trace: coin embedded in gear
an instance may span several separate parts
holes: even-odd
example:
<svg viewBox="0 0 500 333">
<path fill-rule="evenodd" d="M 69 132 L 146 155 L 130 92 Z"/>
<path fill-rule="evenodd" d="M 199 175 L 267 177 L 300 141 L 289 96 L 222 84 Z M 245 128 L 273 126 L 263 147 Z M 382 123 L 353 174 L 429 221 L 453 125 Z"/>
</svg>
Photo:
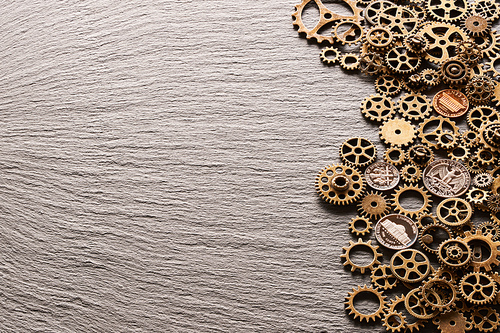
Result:
<svg viewBox="0 0 500 333">
<path fill-rule="evenodd" d="M 336 205 L 344 205 L 352 203 L 361 197 L 365 186 L 363 178 L 360 173 L 353 167 L 342 165 L 329 165 L 321 170 L 316 178 L 315 186 L 319 196 L 327 202 Z"/>
<path fill-rule="evenodd" d="M 382 140 L 387 144 L 393 145 L 395 146 L 404 147 L 410 144 L 414 141 L 416 133 L 414 126 L 409 122 L 405 120 L 397 118 L 393 118 L 383 123 L 380 127 L 379 133 Z"/>
</svg>

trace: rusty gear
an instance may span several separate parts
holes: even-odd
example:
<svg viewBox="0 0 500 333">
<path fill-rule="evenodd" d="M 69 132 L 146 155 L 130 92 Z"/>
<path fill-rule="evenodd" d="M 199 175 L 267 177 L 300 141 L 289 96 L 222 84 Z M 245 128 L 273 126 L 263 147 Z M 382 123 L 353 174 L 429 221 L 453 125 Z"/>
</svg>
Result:
<svg viewBox="0 0 500 333">
<path fill-rule="evenodd" d="M 343 247 L 344 253 L 340 257 L 345 259 L 344 266 L 351 266 L 351 272 L 359 270 L 363 275 L 367 269 L 371 271 L 377 265 L 381 262 L 377 259 L 382 256 L 377 250 L 380 246 L 372 245 L 370 240 L 364 242 L 360 237 L 357 242 L 349 241 L 349 247 Z M 351 251 L 355 248 L 369 248 L 373 255 L 372 261 L 368 264 L 362 265 L 358 265 L 352 262 L 350 255 Z"/>
<path fill-rule="evenodd" d="M 409 122 L 399 118 L 395 118 L 386 121 L 381 125 L 379 133 L 382 140 L 387 144 L 395 146 L 404 147 L 410 144 L 414 141 L 416 132 L 414 126 Z"/>
<path fill-rule="evenodd" d="M 479 0 L 474 3 L 472 8 L 471 11 L 474 15 L 480 15 L 484 17 L 489 21 L 494 21 L 499 18 L 500 12 L 500 6 L 493 0 Z"/>
<path fill-rule="evenodd" d="M 374 75 L 380 73 L 384 67 L 384 61 L 382 57 L 378 54 L 376 53 L 371 52 L 361 55 L 361 56 L 359 60 L 359 65 L 358 67 L 361 72 L 367 75 Z"/>
<path fill-rule="evenodd" d="M 500 212 L 500 194 L 497 194 L 490 196 L 487 201 L 487 205 L 490 211 L 494 213 Z"/>
<path fill-rule="evenodd" d="M 500 318 L 496 311 L 490 307 L 481 307 L 473 310 L 471 314 L 471 320 L 474 327 L 478 329 L 482 332 L 491 332 L 497 329 L 500 321 Z"/>
<path fill-rule="evenodd" d="M 346 304 L 346 311 L 349 310 L 349 315 L 354 314 L 354 319 L 359 318 L 360 322 L 373 320 L 374 321 L 382 316 L 387 304 L 385 300 L 386 296 L 384 296 L 382 292 L 375 288 L 368 286 L 364 285 L 363 287 L 359 286 L 356 288 L 352 288 L 353 291 L 348 293 L 345 304 Z M 360 312 L 356 309 L 354 305 L 354 301 L 355 297 L 362 293 L 369 293 L 376 296 L 379 301 L 379 308 L 373 313 L 368 314 L 364 314 Z"/>
<path fill-rule="evenodd" d="M 389 213 L 389 205 L 387 202 L 386 197 L 382 194 L 375 192 L 369 192 L 361 199 L 358 205 L 358 210 L 361 216 L 365 216 L 372 219 L 378 219 L 383 216 Z"/>
<path fill-rule="evenodd" d="M 500 121 L 496 121 L 494 122 L 490 122 L 482 125 L 480 129 L 480 143 L 484 145 L 486 149 L 487 148 L 493 151 L 500 151 Z"/>
<path fill-rule="evenodd" d="M 365 186 L 364 180 L 359 171 L 352 167 L 343 165 L 329 165 L 321 170 L 316 178 L 315 186 L 319 196 L 327 202 L 336 205 L 344 205 L 353 203 L 356 200 L 362 196 Z"/>
<path fill-rule="evenodd" d="M 483 58 L 481 50 L 474 41 L 470 40 L 466 40 L 460 42 L 456 47 L 456 51 L 457 57 L 461 60 L 465 61 L 469 65 L 475 65 Z"/>
<path fill-rule="evenodd" d="M 461 312 L 457 311 L 451 311 L 449 312 L 441 313 L 440 315 L 434 318 L 432 322 L 435 324 L 442 333 L 455 333 L 468 331 L 472 329 L 472 325 Z"/>
</svg>

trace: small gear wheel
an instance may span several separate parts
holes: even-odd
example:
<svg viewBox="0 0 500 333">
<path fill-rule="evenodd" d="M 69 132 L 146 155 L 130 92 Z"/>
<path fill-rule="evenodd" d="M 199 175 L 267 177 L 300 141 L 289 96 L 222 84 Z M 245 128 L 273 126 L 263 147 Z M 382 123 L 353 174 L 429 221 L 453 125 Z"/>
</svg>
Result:
<svg viewBox="0 0 500 333">
<path fill-rule="evenodd" d="M 375 87 L 378 93 L 388 96 L 395 96 L 401 91 L 402 85 L 401 81 L 397 77 L 393 75 L 381 75 L 376 78 L 375 83 Z M 382 120 L 386 120 L 392 117 L 393 112 L 391 115 L 392 116 Z"/>
<path fill-rule="evenodd" d="M 397 252 L 393 255 L 390 261 L 391 272 L 400 280 L 407 283 L 415 283 L 423 280 L 431 273 L 431 266 L 428 257 L 423 253 L 415 249 L 405 249 Z"/>
<path fill-rule="evenodd" d="M 464 299 L 470 303 L 477 305 L 482 305 L 490 303 L 493 301 L 498 291 L 497 289 L 495 280 L 490 276 L 484 273 L 480 272 L 470 272 L 463 277 L 460 282 L 459 287 L 460 292 Z"/>
<path fill-rule="evenodd" d="M 394 276 L 390 270 L 390 265 L 379 265 L 372 271 L 371 276 L 371 280 L 374 287 L 379 288 L 384 290 L 388 290 L 393 288 L 397 285 L 398 279 Z"/>
<path fill-rule="evenodd" d="M 384 143 L 395 146 L 404 147 L 410 144 L 414 141 L 416 135 L 416 131 L 413 125 L 409 122 L 405 120 L 396 118 L 385 121 L 380 127 L 380 131 L 379 134 Z"/>
<path fill-rule="evenodd" d="M 384 52 L 392 47 L 395 41 L 393 34 L 390 30 L 384 27 L 379 26 L 375 26 L 371 28 L 366 32 L 365 39 L 369 46 L 369 48 L 377 52 Z"/>
<path fill-rule="evenodd" d="M 403 164 L 404 163 L 406 159 L 405 158 L 406 155 L 402 149 L 396 146 L 390 146 L 384 153 L 384 161 L 391 164 L 395 166 L 399 166 Z"/>
<path fill-rule="evenodd" d="M 473 188 L 469 189 L 466 195 L 466 199 L 476 207 L 486 205 L 489 197 L 489 191 L 483 189 L 477 188 Z"/>
<path fill-rule="evenodd" d="M 419 236 L 419 242 L 424 250 L 430 253 L 437 254 L 440 244 L 444 241 L 451 239 L 453 235 L 452 231 L 444 225 L 436 221 L 436 222 L 424 225 L 421 229 Z"/>
<path fill-rule="evenodd" d="M 447 280 L 433 277 L 422 285 L 421 294 L 422 298 L 426 304 L 434 310 L 438 309 L 437 310 L 445 312 L 450 311 L 454 304 L 457 297 L 457 292 L 453 284 Z"/>
<path fill-rule="evenodd" d="M 390 97 L 384 95 L 380 95 L 372 95 L 364 99 L 361 105 L 361 111 L 364 117 L 376 122 L 381 122 L 392 118 L 396 111 L 395 104 Z"/>
<path fill-rule="evenodd" d="M 384 61 L 380 54 L 371 52 L 360 55 L 358 69 L 366 75 L 374 75 L 379 73 L 383 70 L 384 66 Z"/>
<path fill-rule="evenodd" d="M 404 79 L 402 84 L 404 89 L 405 90 L 414 93 L 419 93 L 423 91 L 427 88 L 427 86 L 423 81 L 422 75 L 419 73 L 413 73 L 408 76 Z"/>
<path fill-rule="evenodd" d="M 459 144 L 453 148 L 448 151 L 448 157 L 453 160 L 458 161 L 464 162 L 466 160 L 470 157 L 470 149 L 466 146 L 462 144 Z"/>
<path fill-rule="evenodd" d="M 472 250 L 466 242 L 454 238 L 450 238 L 450 239 L 443 241 L 439 246 L 436 252 L 439 261 L 443 266 L 454 270 L 465 267 L 467 266 L 472 258 Z"/>
<path fill-rule="evenodd" d="M 496 311 L 492 307 L 486 306 L 488 307 L 483 307 L 475 308 L 471 313 L 471 319 L 473 326 L 482 332 L 491 332 L 497 329 L 500 322 L 500 317 Z"/>
<path fill-rule="evenodd" d="M 346 306 L 346 312 L 348 309 L 350 315 L 354 314 L 354 320 L 359 318 L 360 322 L 366 321 L 367 323 L 371 320 L 375 321 L 383 315 L 386 307 L 386 303 L 385 298 L 387 297 L 383 295 L 383 292 L 371 286 L 364 285 L 363 287 L 359 286 L 356 288 L 352 288 L 353 291 L 348 293 L 345 304 Z M 364 314 L 355 308 L 355 301 L 356 296 L 361 294 L 369 294 L 373 295 L 378 299 L 379 303 L 379 307 L 374 313 Z"/>
<path fill-rule="evenodd" d="M 492 235 L 492 240 L 497 241 L 500 237 L 500 225 L 491 221 L 487 221 L 478 225 L 477 229 L 479 230 L 485 235 L 491 234 Z"/>
<path fill-rule="evenodd" d="M 475 157 L 481 166 L 486 167 L 490 166 L 495 164 L 497 160 L 495 154 L 490 150 L 486 148 L 479 148 L 476 152 Z"/>
<path fill-rule="evenodd" d="M 479 0 L 474 3 L 472 8 L 471 11 L 474 15 L 480 15 L 484 17 L 489 21 L 494 21 L 499 18 L 500 12 L 500 5 L 498 4 L 493 0 Z"/>
<path fill-rule="evenodd" d="M 474 105 L 484 105 L 488 104 L 493 99 L 495 86 L 493 80 L 487 76 L 483 75 L 474 77 L 466 84 L 466 95 L 470 103 Z"/>
<path fill-rule="evenodd" d="M 413 73 L 417 70 L 421 63 L 421 57 L 409 51 L 404 47 L 400 47 L 396 47 L 387 52 L 385 57 L 386 65 L 392 72 L 400 74 L 408 74 Z"/>
<path fill-rule="evenodd" d="M 409 51 L 414 53 L 417 54 L 421 54 L 426 52 L 429 48 L 429 42 L 423 35 L 417 34 L 411 34 L 404 39 L 404 45 Z"/>
<path fill-rule="evenodd" d="M 484 147 L 492 151 L 500 151 L 500 121 L 496 121 L 494 122 L 486 123 L 481 126 L 479 140 L 480 138 L 480 143 L 484 145 Z"/>
<path fill-rule="evenodd" d="M 424 213 L 419 215 L 418 215 L 416 219 L 416 223 L 419 230 L 423 230 L 423 228 L 429 225 L 435 224 L 439 224 L 439 223 L 436 217 L 431 213 Z"/>
<path fill-rule="evenodd" d="M 456 47 L 456 53 L 458 58 L 464 61 L 469 65 L 474 65 L 478 63 L 483 57 L 481 50 L 473 40 L 466 40 L 458 43 Z"/>
<path fill-rule="evenodd" d="M 366 270 L 372 271 L 375 266 L 380 264 L 378 258 L 383 255 L 376 250 L 380 247 L 371 244 L 371 240 L 364 242 L 360 237 L 357 242 L 349 241 L 349 247 L 343 247 L 344 253 L 340 257 L 345 259 L 344 266 L 351 266 L 351 272 L 358 270 L 363 274 L 364 274 Z M 356 264 L 351 260 L 350 255 L 353 249 L 359 250 L 360 249 L 368 249 L 372 252 L 373 258 L 371 262 L 367 264 L 360 265 Z"/>
<path fill-rule="evenodd" d="M 405 166 L 404 166 L 401 171 L 401 178 L 405 181 L 409 183 L 416 183 L 421 179 L 422 173 L 421 169 L 418 166 L 410 164 Z"/>
<path fill-rule="evenodd" d="M 372 219 L 378 219 L 388 213 L 390 207 L 385 196 L 382 194 L 375 192 L 369 192 L 361 199 L 358 205 L 358 210 L 361 216 L 365 216 Z"/>
<path fill-rule="evenodd" d="M 372 227 L 372 222 L 367 218 L 359 216 L 356 217 L 351 219 L 349 223 L 349 229 L 352 233 L 357 235 L 355 236 L 363 236 L 367 234 L 371 231 Z"/>
<path fill-rule="evenodd" d="M 333 65 L 340 59 L 341 53 L 338 49 L 339 48 L 331 47 L 327 47 L 323 48 L 320 54 L 320 60 L 324 63 L 328 65 Z"/>
<path fill-rule="evenodd" d="M 492 175 L 488 173 L 481 173 L 473 177 L 472 184 L 476 187 L 481 189 L 485 189 L 489 188 L 492 184 L 494 179 Z"/>
<path fill-rule="evenodd" d="M 361 168 L 365 167 L 372 163 L 376 158 L 377 154 L 376 151 L 376 147 L 368 140 L 363 138 L 355 137 L 347 140 L 340 146 L 339 153 L 342 160 L 345 164 Z"/>
<path fill-rule="evenodd" d="M 464 163 L 465 166 L 467 170 L 471 175 L 475 175 L 477 174 L 486 172 L 487 171 L 483 168 L 482 167 L 477 160 L 473 158 L 468 158 Z"/>
<path fill-rule="evenodd" d="M 447 130 L 445 130 L 438 134 L 436 139 L 437 147 L 448 151 L 454 148 L 458 145 L 458 139 L 454 132 Z"/>
<path fill-rule="evenodd" d="M 384 326 L 388 332 L 389 331 L 390 331 L 394 333 L 397 332 L 401 332 L 406 326 L 406 317 L 400 312 L 390 311 L 386 313 L 385 313 L 384 317 L 382 321 L 382 326 Z"/>
<path fill-rule="evenodd" d="M 441 77 L 443 82 L 452 86 L 457 86 L 463 84 L 467 81 L 470 76 L 470 69 L 466 62 L 460 58 L 456 57 L 452 57 L 441 63 L 440 70 Z"/>
<path fill-rule="evenodd" d="M 468 35 L 473 37 L 484 36 L 488 32 L 489 32 L 491 27 L 489 22 L 486 18 L 481 15 L 470 15 L 463 20 L 461 25 L 464 30 Z"/>
<path fill-rule="evenodd" d="M 359 57 L 357 54 L 351 53 L 346 53 L 341 56 L 340 61 L 340 65 L 344 70 L 353 71 L 353 70 L 357 70 L 359 66 Z"/>
<path fill-rule="evenodd" d="M 422 81 L 424 84 L 430 87 L 433 87 L 437 85 L 441 82 L 441 77 L 439 71 L 437 71 L 433 69 L 428 68 L 421 71 Z"/>
<path fill-rule="evenodd" d="M 428 146 L 424 145 L 412 145 L 408 150 L 407 155 L 407 159 L 412 163 L 418 166 L 425 167 L 434 160 L 434 154 L 432 150 Z"/>
<path fill-rule="evenodd" d="M 358 170 L 353 167 L 342 165 L 329 165 L 321 170 L 316 178 L 315 186 L 319 196 L 327 202 L 336 205 L 343 205 L 350 204 L 360 198 L 363 193 L 365 186 L 363 178 Z"/>
<path fill-rule="evenodd" d="M 479 135 L 476 131 L 472 130 L 468 130 L 462 133 L 460 138 L 466 148 L 473 148 L 479 144 Z"/>
<path fill-rule="evenodd" d="M 431 197 L 426 189 L 413 185 L 403 185 L 398 188 L 393 195 L 392 202 L 393 207 L 396 212 L 407 216 L 411 218 L 419 215 L 424 213 L 428 213 L 431 207 L 432 202 Z M 404 208 L 401 204 L 401 196 L 409 193 L 413 193 L 417 194 L 421 198 L 423 202 L 420 208 L 414 209 Z"/>
<path fill-rule="evenodd" d="M 409 120 L 421 120 L 427 117 L 431 113 L 432 109 L 432 101 L 425 96 L 419 93 L 410 93 L 405 95 L 398 101 L 398 110 L 400 114 L 404 117 Z"/>
</svg>

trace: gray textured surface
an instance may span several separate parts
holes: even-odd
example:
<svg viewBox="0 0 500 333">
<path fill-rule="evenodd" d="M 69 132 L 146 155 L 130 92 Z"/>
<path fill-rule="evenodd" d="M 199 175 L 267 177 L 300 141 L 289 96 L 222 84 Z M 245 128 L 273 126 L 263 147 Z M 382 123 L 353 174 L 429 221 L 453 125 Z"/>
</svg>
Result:
<svg viewBox="0 0 500 333">
<path fill-rule="evenodd" d="M 358 326 L 344 314 L 342 300 L 352 286 L 368 280 L 343 269 L 339 256 L 350 238 L 346 222 L 354 214 L 323 205 L 313 187 L 315 174 L 325 165 L 337 161 L 337 146 L 353 134 L 377 138 L 375 128 L 362 119 L 358 103 L 374 91 L 371 82 L 361 77 L 323 66 L 318 59 L 318 47 L 299 37 L 290 18 L 295 0 L 239 1 L 76 1 L 36 0 L 4 2 L 0 8 L 0 74 L 0 175 L 0 332 L 340 332 L 381 331 L 381 326 Z"/>
</svg>

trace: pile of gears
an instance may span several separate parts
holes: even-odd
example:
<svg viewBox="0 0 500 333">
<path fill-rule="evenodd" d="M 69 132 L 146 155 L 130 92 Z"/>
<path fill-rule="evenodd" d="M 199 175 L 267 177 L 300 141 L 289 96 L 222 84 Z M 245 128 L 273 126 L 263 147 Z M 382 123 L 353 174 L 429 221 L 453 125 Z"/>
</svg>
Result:
<svg viewBox="0 0 500 333">
<path fill-rule="evenodd" d="M 316 177 L 316 190 L 321 198 L 332 205 L 356 205 L 358 214 L 349 222 L 349 230 L 359 239 L 343 248 L 344 265 L 363 274 L 370 274 L 372 284 L 353 288 L 346 298 L 346 310 L 361 322 L 381 319 L 383 327 L 392 332 L 417 332 L 427 321 L 435 324 L 441 332 L 463 332 L 476 329 L 482 332 L 493 332 L 500 324 L 500 317 L 493 305 L 500 304 L 500 275 L 494 271 L 500 265 L 500 115 L 496 108 L 500 103 L 500 35 L 491 27 L 500 16 L 500 5 L 493 0 L 477 0 L 473 3 L 463 0 L 416 0 L 392 2 L 387 0 L 339 0 L 351 9 L 352 15 L 338 15 L 320 0 L 303 0 L 292 15 L 299 32 L 325 46 L 320 53 L 320 59 L 327 65 L 339 64 L 345 70 L 357 70 L 374 78 L 376 93 L 362 100 L 361 112 L 368 120 L 379 124 L 379 137 L 386 146 L 382 161 L 377 161 L 377 149 L 373 143 L 362 137 L 349 138 L 340 146 L 339 153 L 342 163 L 325 166 Z M 370 295 L 378 300 L 378 310 L 366 314 L 355 306 L 356 300 Z M 370 236 L 372 229 L 378 244 L 391 251 L 390 264 L 382 265 L 380 247 L 362 239 Z M 303 21 L 304 11 L 312 6 L 317 8 L 320 17 L 313 26 L 307 27 Z M 357 264 L 351 254 L 360 250 L 371 253 L 371 263 Z M 403 295 L 388 301 L 384 292 L 397 287 L 408 288 Z M 416 208 L 406 202 L 408 197 L 417 198 L 421 204 Z M 473 223 L 473 217 L 483 220 L 479 223 Z"/>
</svg>

